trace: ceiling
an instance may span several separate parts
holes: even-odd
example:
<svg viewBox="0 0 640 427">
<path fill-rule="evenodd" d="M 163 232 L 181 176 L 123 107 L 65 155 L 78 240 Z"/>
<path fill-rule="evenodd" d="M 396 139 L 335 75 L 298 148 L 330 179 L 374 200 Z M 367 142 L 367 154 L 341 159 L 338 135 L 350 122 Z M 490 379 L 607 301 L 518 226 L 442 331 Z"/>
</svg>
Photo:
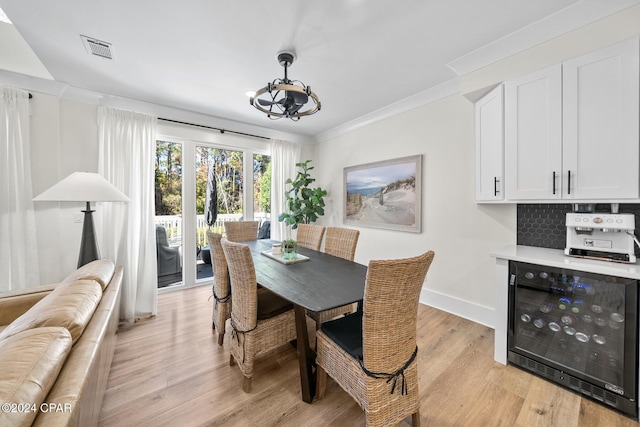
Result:
<svg viewBox="0 0 640 427">
<path fill-rule="evenodd" d="M 638 3 L 633 0 L 395 0 L 282 0 L 275 2 L 260 0 L 229 1 L 209 0 L 84 1 L 80 0 L 0 0 L 0 5 L 25 43 L 20 49 L 30 49 L 37 59 L 33 65 L 19 68 L 0 59 L 0 69 L 41 77 L 49 74 L 54 80 L 70 87 L 172 107 L 232 121 L 313 138 L 375 114 L 394 105 L 401 105 L 409 97 L 455 81 L 461 75 Z M 250 105 L 246 92 L 258 89 L 284 73 L 275 56 L 281 50 L 294 50 L 298 57 L 289 70 L 289 76 L 311 86 L 322 102 L 322 111 L 296 122 L 285 119 L 273 121 Z M 79 35 L 88 36 L 111 44 L 114 60 L 89 54 Z"/>
</svg>

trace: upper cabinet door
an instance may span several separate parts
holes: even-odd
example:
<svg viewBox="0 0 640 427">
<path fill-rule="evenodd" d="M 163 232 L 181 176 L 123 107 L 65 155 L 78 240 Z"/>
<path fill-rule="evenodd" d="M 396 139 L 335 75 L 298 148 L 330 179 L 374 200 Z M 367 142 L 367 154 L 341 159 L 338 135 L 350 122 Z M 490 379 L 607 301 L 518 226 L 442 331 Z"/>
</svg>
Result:
<svg viewBox="0 0 640 427">
<path fill-rule="evenodd" d="M 563 153 L 564 175 L 567 185 L 563 192 L 563 199 L 593 199 L 636 198 L 640 197 L 639 186 L 639 126 L 640 108 L 639 63 L 640 43 L 636 38 L 563 63 Z"/>
<path fill-rule="evenodd" d="M 475 133 L 476 137 L 475 146 L 476 174 L 476 201 L 499 201 L 504 200 L 504 184 L 503 180 L 504 156 L 504 112 L 503 85 L 499 85 L 475 103 Z"/>
<path fill-rule="evenodd" d="M 561 170 L 562 166 L 562 69 L 560 64 L 505 82 L 505 129 L 506 199 L 511 200 L 544 200 L 562 198 Z"/>
</svg>

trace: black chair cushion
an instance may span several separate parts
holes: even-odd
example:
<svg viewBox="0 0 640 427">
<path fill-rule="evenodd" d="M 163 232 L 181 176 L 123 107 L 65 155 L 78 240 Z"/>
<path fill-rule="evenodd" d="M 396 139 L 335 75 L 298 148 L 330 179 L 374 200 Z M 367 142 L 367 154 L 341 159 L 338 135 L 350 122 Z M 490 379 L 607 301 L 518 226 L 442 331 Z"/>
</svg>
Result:
<svg viewBox="0 0 640 427">
<path fill-rule="evenodd" d="M 360 311 L 355 313 L 347 315 L 343 317 L 322 323 L 321 330 L 340 347 L 356 359 L 362 360 L 363 353 L 362 324 L 362 312 Z"/>
<path fill-rule="evenodd" d="M 265 320 L 274 317 L 287 311 L 293 309 L 293 304 L 289 301 L 264 288 L 257 289 L 257 320 Z"/>
<path fill-rule="evenodd" d="M 270 239 L 270 221 L 265 221 L 260 228 L 260 229 L 258 233 L 258 239 Z"/>
</svg>

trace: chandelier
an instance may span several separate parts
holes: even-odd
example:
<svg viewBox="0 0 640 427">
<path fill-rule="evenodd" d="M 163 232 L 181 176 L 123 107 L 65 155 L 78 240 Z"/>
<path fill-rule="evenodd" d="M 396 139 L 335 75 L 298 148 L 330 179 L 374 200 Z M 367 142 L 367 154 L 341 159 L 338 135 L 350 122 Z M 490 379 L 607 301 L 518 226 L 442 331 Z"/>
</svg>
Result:
<svg viewBox="0 0 640 427">
<path fill-rule="evenodd" d="M 257 109 L 266 114 L 269 119 L 276 120 L 282 118 L 288 118 L 294 121 L 298 121 L 300 117 L 314 114 L 321 109 L 321 104 L 316 94 L 312 92 L 310 87 L 297 80 L 289 80 L 287 72 L 288 68 L 293 62 L 295 58 L 295 54 L 290 52 L 280 52 L 277 57 L 278 61 L 284 68 L 284 79 L 277 78 L 270 82 L 264 87 L 256 91 L 254 95 L 250 97 L 250 103 Z"/>
</svg>

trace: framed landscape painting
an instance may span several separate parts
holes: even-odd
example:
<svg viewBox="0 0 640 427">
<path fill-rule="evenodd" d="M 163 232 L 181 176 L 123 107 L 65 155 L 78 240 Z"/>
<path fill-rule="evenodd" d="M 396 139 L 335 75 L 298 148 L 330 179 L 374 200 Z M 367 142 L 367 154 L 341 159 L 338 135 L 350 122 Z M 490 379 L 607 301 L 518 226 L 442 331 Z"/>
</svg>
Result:
<svg viewBox="0 0 640 427">
<path fill-rule="evenodd" d="M 406 157 L 344 168 L 344 223 L 353 225 L 421 233 L 421 181 L 422 155 Z"/>
</svg>

